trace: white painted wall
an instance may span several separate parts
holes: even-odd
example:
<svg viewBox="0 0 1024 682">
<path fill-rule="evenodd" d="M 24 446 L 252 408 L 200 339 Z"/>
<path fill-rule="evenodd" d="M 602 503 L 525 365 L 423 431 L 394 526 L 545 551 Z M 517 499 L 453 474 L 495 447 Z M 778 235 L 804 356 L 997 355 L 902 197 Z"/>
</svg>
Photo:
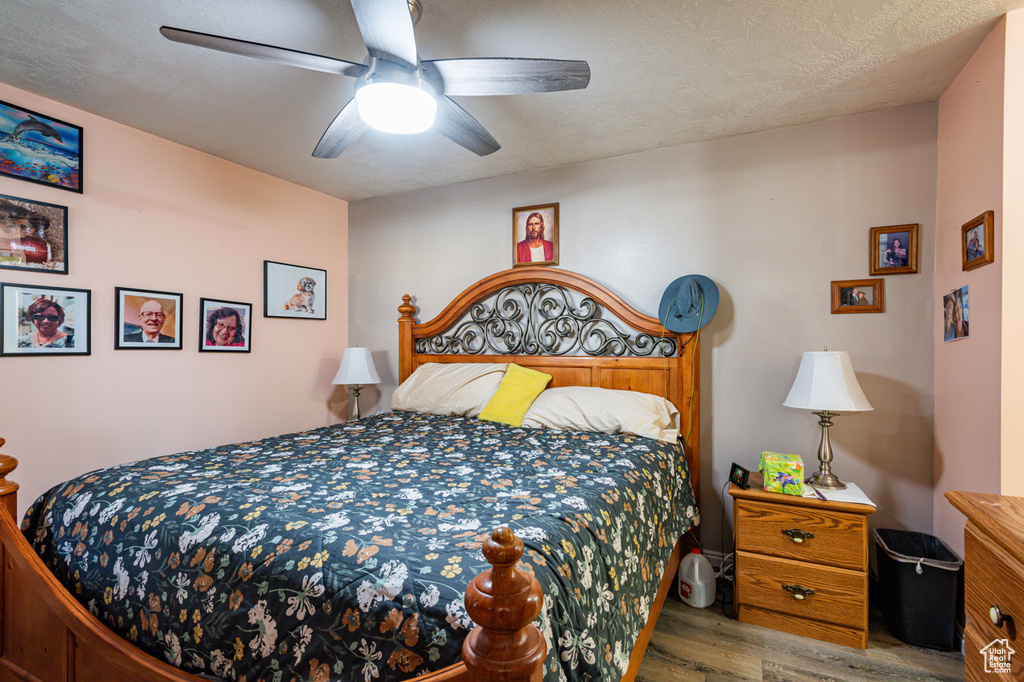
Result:
<svg viewBox="0 0 1024 682">
<path fill-rule="evenodd" d="M 404 293 L 413 294 L 421 322 L 435 316 L 457 293 L 484 276 L 511 266 L 511 208 L 560 201 L 560 266 L 600 281 L 643 312 L 655 315 L 664 288 L 678 276 L 697 272 L 713 278 L 722 290 L 719 310 L 702 335 L 702 430 L 704 543 L 721 547 L 721 492 L 732 460 L 753 468 L 762 449 L 798 453 L 813 467 L 820 433 L 815 416 L 782 406 L 803 350 L 849 350 L 862 387 L 876 411 L 840 416 L 832 433 L 836 473 L 863 486 L 879 506 L 873 525 L 932 531 L 933 289 L 936 165 L 936 106 L 918 105 L 725 139 L 353 203 L 349 206 L 350 342 L 373 347 L 384 384 L 363 393 L 363 413 L 386 409 L 397 378 L 397 308 Z M 870 227 L 920 222 L 920 273 L 887 277 L 885 314 L 830 315 L 830 280 L 868 278 L 868 235 Z"/>
</svg>

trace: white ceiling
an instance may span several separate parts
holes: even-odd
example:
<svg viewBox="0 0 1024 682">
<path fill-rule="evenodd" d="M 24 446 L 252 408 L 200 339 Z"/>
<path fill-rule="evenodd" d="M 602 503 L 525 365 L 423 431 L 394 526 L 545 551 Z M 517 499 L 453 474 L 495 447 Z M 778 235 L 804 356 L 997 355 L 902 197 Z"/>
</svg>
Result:
<svg viewBox="0 0 1024 682">
<path fill-rule="evenodd" d="M 416 33 L 421 58 L 513 56 L 588 60 L 593 77 L 587 90 L 505 97 L 455 97 L 504 147 L 482 159 L 434 132 L 402 137 L 370 132 L 335 160 L 313 159 L 311 153 L 327 125 L 351 96 L 354 80 L 171 43 L 157 32 L 162 24 L 361 62 L 366 54 L 348 0 L 0 0 L 0 81 L 343 199 L 352 200 L 567 164 L 937 99 L 1004 12 L 1024 5 L 1024 0 L 463 0 L 427 0 Z"/>
</svg>

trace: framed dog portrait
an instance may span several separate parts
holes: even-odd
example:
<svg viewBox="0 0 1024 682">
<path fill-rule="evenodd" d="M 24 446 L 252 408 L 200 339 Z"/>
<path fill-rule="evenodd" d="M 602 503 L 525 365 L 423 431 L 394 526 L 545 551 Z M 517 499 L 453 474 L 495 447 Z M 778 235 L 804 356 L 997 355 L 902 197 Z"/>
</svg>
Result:
<svg viewBox="0 0 1024 682">
<path fill-rule="evenodd" d="M 27 109 L 0 101 L 0 132 L 6 133 L 0 137 L 0 174 L 82 194 L 82 148 L 83 128 Z"/>
<path fill-rule="evenodd" d="M 278 317 L 321 320 L 327 319 L 327 274 L 326 270 L 268 261 L 264 261 L 264 317 Z"/>
<path fill-rule="evenodd" d="M 178 293 L 116 287 L 115 292 L 115 349 L 174 350 L 180 350 L 182 346 L 182 294 Z"/>
<path fill-rule="evenodd" d="M 4 195 L 0 195 L 0 269 L 39 271 L 57 274 L 68 274 L 66 253 L 68 207 Z"/>
<path fill-rule="evenodd" d="M 962 226 L 962 270 L 967 271 L 994 262 L 994 212 L 990 209 Z"/>
<path fill-rule="evenodd" d="M 831 314 L 862 313 L 879 313 L 884 312 L 884 279 L 865 279 L 861 280 L 831 281 Z"/>
<path fill-rule="evenodd" d="M 199 351 L 223 352 L 250 352 L 252 304 L 201 298 L 200 303 L 200 328 Z"/>
<path fill-rule="evenodd" d="M 513 245 L 513 267 L 536 265 L 558 265 L 558 237 L 559 203 L 539 205 L 514 208 L 512 229 Z"/>
<path fill-rule="evenodd" d="M 918 224 L 903 225 L 871 228 L 869 239 L 869 268 L 871 276 L 918 273 Z"/>
<path fill-rule="evenodd" d="M 91 290 L 0 283 L 0 355 L 90 355 L 90 350 Z"/>
</svg>

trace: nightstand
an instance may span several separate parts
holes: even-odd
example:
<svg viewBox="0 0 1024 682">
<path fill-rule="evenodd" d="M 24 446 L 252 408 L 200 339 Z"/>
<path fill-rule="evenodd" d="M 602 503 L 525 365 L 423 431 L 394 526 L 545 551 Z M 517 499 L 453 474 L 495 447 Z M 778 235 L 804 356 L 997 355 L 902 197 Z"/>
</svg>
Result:
<svg viewBox="0 0 1024 682">
<path fill-rule="evenodd" d="M 729 494 L 733 497 L 735 558 L 735 601 L 738 621 L 862 649 L 868 648 L 868 515 L 875 511 L 874 506 L 763 492 L 761 474 L 751 472 L 749 489 L 743 490 L 730 483 Z"/>
</svg>

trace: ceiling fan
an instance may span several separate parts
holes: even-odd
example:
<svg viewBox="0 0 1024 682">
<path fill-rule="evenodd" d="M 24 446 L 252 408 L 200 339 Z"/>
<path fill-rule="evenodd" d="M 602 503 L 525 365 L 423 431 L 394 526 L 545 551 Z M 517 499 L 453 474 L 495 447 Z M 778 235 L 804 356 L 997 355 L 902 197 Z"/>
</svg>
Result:
<svg viewBox="0 0 1024 682">
<path fill-rule="evenodd" d="M 413 27 L 422 11 L 420 0 L 351 0 L 358 27 L 369 54 L 359 63 L 269 45 L 164 26 L 159 31 L 173 41 L 307 69 L 356 77 L 355 96 L 341 109 L 316 146 L 312 156 L 319 158 L 336 158 L 372 126 L 388 132 L 416 133 L 432 127 L 453 141 L 483 157 L 500 149 L 500 145 L 476 120 L 452 100 L 450 96 L 512 95 L 587 88 L 591 74 L 587 61 L 520 58 L 462 58 L 421 61 L 418 56 Z"/>
</svg>

